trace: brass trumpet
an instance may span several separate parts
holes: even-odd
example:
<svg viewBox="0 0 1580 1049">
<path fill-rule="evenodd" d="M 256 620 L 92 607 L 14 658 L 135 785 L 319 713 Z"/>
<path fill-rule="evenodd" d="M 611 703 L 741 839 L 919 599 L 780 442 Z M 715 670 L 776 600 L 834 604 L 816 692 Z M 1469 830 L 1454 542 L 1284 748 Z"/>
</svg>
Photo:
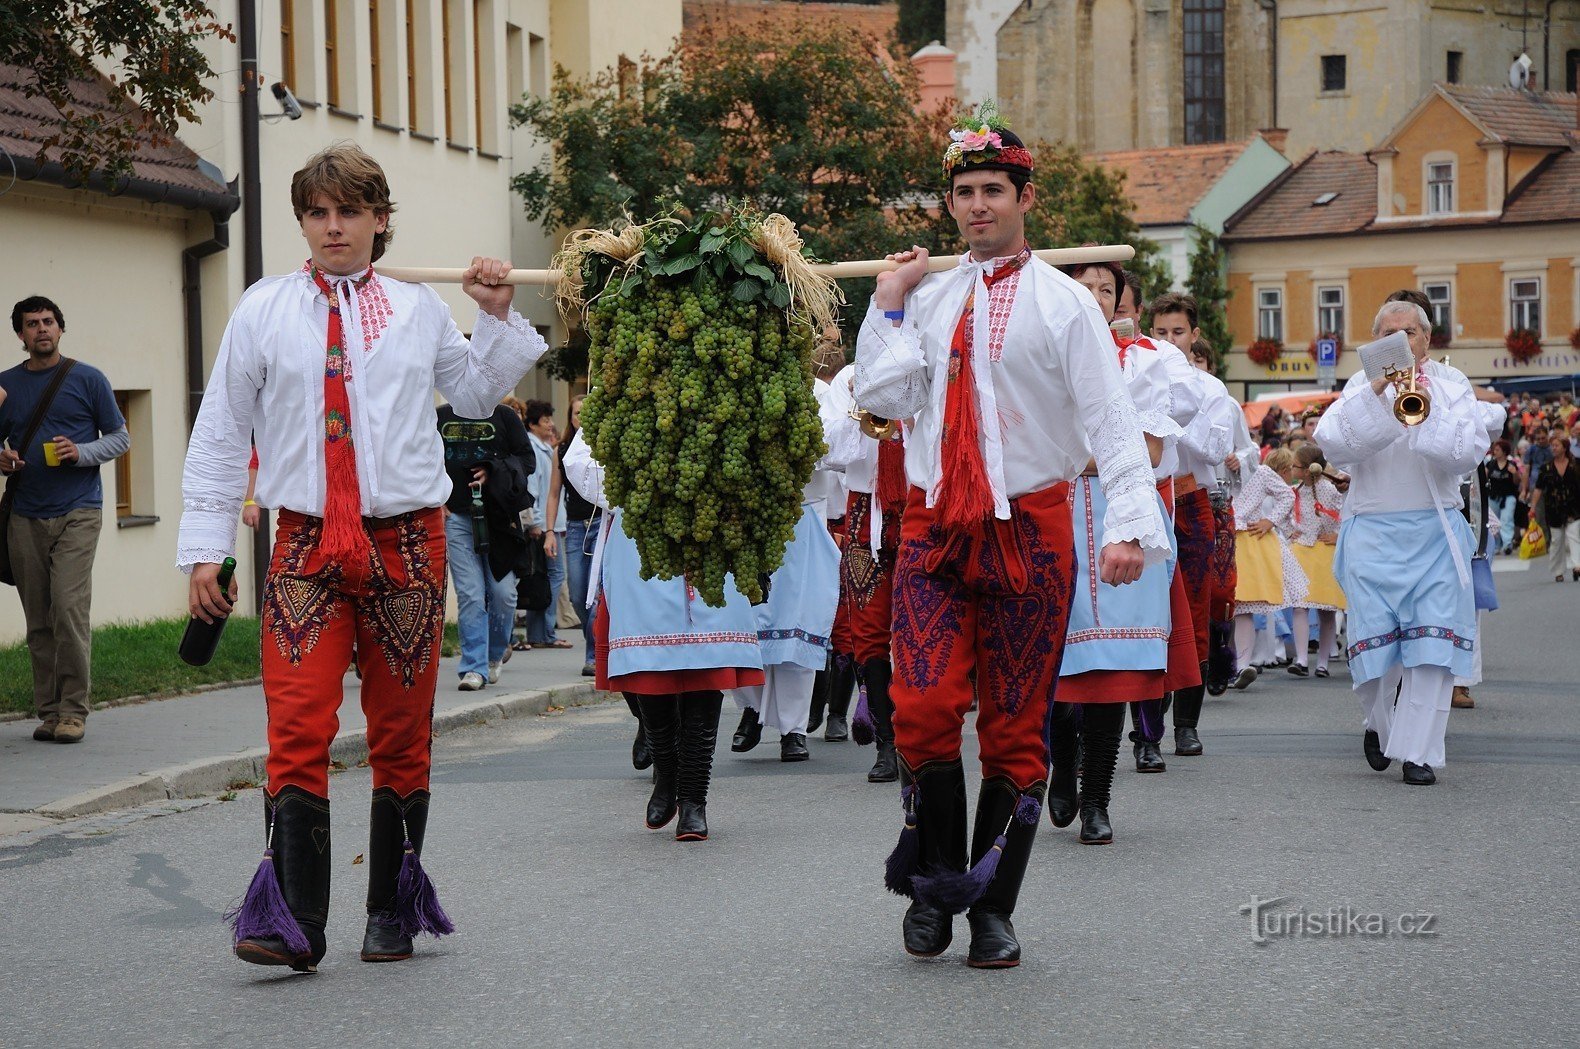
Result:
<svg viewBox="0 0 1580 1049">
<path fill-rule="evenodd" d="M 849 411 L 849 417 L 856 421 L 864 434 L 878 441 L 885 441 L 890 439 L 897 433 L 897 425 L 895 421 L 875 416 L 865 410 L 857 408 Z"/>
<path fill-rule="evenodd" d="M 1408 372 L 1390 367 L 1385 370 L 1384 377 L 1396 386 L 1396 396 L 1393 406 L 1394 415 L 1405 426 L 1418 426 L 1429 417 L 1431 408 L 1430 397 L 1426 391 L 1418 387 L 1416 380 L 1416 370 L 1413 366 Z"/>
</svg>

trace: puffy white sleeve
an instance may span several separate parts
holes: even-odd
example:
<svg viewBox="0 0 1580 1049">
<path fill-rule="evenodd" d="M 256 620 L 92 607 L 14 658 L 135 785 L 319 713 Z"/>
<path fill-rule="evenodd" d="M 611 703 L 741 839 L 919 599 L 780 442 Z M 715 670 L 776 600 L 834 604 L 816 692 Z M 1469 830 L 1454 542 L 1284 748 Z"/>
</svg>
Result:
<svg viewBox="0 0 1580 1049">
<path fill-rule="evenodd" d="M 857 338 L 854 399 L 857 405 L 879 417 L 887 419 L 910 419 L 923 410 L 930 401 L 930 385 L 920 335 L 913 312 L 909 310 L 899 327 L 887 319 L 875 303 L 869 303 L 869 308 Z"/>
<path fill-rule="evenodd" d="M 1163 439 L 1178 438 L 1183 433 L 1174 416 L 1173 377 L 1161 352 L 1145 351 L 1133 347 L 1129 352 L 1134 356 L 1123 373 L 1126 387 L 1136 408 L 1138 421 L 1144 433 Z"/>
<path fill-rule="evenodd" d="M 1194 455 L 1211 464 L 1221 463 L 1233 450 L 1235 434 L 1235 415 L 1241 411 L 1220 381 L 1204 372 L 1194 369 L 1201 393 L 1199 409 L 1184 426 L 1184 434 L 1181 441 Z"/>
<path fill-rule="evenodd" d="M 1363 462 L 1392 445 L 1406 429 L 1394 416 L 1385 394 L 1374 394 L 1364 372 L 1359 372 L 1348 381 L 1342 396 L 1321 417 L 1313 437 L 1329 461 L 1337 466 L 1347 468 Z"/>
<path fill-rule="evenodd" d="M 814 379 L 814 392 L 818 403 L 819 417 L 826 452 L 814 465 L 814 471 L 844 470 L 843 465 L 835 466 L 832 459 L 834 432 L 837 426 L 832 393 L 832 385 L 819 379 Z"/>
<path fill-rule="evenodd" d="M 1478 400 L 1474 402 L 1490 442 L 1495 442 L 1501 437 L 1508 418 L 1507 407 L 1503 404 Z"/>
<path fill-rule="evenodd" d="M 593 457 L 590 447 L 586 442 L 582 431 L 578 431 L 567 450 L 564 459 L 565 478 L 582 497 L 605 510 L 611 509 L 603 488 L 604 468 Z"/>
<path fill-rule="evenodd" d="M 182 479 L 183 509 L 178 532 L 177 565 L 186 573 L 199 563 L 219 563 L 234 554 L 237 527 L 246 492 L 251 451 L 252 423 L 264 381 L 263 356 L 246 317 L 251 311 L 245 296 L 228 323 L 189 441 Z"/>
<path fill-rule="evenodd" d="M 1098 469 L 1099 480 L 1108 503 L 1103 523 L 1103 546 L 1134 540 L 1142 547 L 1148 566 L 1171 557 L 1170 529 L 1159 508 L 1156 484 L 1135 406 L 1125 388 L 1113 348 L 1112 338 L 1094 302 L 1087 301 L 1069 313 L 1048 318 L 1052 341 Z"/>
<path fill-rule="evenodd" d="M 1450 379 L 1438 378 L 1430 383 L 1431 411 L 1420 425 L 1408 428 L 1408 438 L 1411 448 L 1438 469 L 1460 477 L 1472 472 L 1489 450 L 1491 441 L 1477 402 L 1470 388 Z"/>
<path fill-rule="evenodd" d="M 1200 380 L 1205 374 L 1191 364 L 1184 354 L 1172 342 L 1147 340 L 1157 347 L 1155 353 L 1168 376 L 1169 392 L 1166 412 L 1182 429 L 1203 409 L 1208 389 Z"/>
<path fill-rule="evenodd" d="M 440 310 L 439 350 L 435 362 L 435 386 L 462 418 L 488 418 L 503 398 L 513 390 L 527 371 L 546 352 L 547 346 L 541 334 L 512 309 L 507 320 L 500 320 L 480 309 L 477 314 L 471 339 L 467 339 L 456 326 L 448 308 L 431 288 L 423 286 L 423 308 Z"/>
<path fill-rule="evenodd" d="M 826 468 L 843 471 L 865 454 L 864 441 L 870 440 L 861 431 L 859 425 L 850 414 L 856 407 L 851 385 L 855 374 L 854 366 L 846 366 L 830 384 L 824 417 L 825 439 L 829 448 L 825 463 Z"/>
</svg>

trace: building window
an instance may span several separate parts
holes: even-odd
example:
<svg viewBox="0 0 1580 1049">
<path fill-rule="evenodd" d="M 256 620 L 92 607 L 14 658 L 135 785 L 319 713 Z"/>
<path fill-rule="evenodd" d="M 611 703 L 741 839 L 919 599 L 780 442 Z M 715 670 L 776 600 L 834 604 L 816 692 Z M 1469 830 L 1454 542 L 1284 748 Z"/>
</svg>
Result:
<svg viewBox="0 0 1580 1049">
<path fill-rule="evenodd" d="M 115 390 L 113 394 L 117 406 L 125 420 L 130 442 L 129 451 L 113 460 L 117 527 L 151 524 L 156 521 L 151 460 L 144 453 L 153 446 L 152 431 L 151 391 L 146 390 Z"/>
<path fill-rule="evenodd" d="M 373 120 L 382 121 L 384 117 L 382 84 L 381 80 L 382 58 L 378 0 L 369 0 L 369 59 L 372 78 L 371 83 L 372 94 L 371 98 Z"/>
<path fill-rule="evenodd" d="M 1344 289 L 1340 287 L 1319 287 L 1318 292 L 1318 315 L 1317 336 L 1333 335 L 1342 338 L 1345 331 L 1344 304 Z"/>
<path fill-rule="evenodd" d="M 325 27 L 324 50 L 326 62 L 325 103 L 332 108 L 340 108 L 340 81 L 337 57 L 338 29 L 338 13 L 336 0 L 330 0 L 325 5 Z"/>
<path fill-rule="evenodd" d="M 1430 305 L 1430 313 L 1434 346 L 1440 341 L 1445 345 L 1453 336 L 1452 284 L 1445 282 L 1432 282 L 1423 284 L 1422 289 Z"/>
<path fill-rule="evenodd" d="M 1323 55 L 1321 59 L 1321 90 L 1325 92 L 1340 92 L 1346 90 L 1347 76 L 1347 58 L 1343 55 Z"/>
<path fill-rule="evenodd" d="M 407 57 L 406 91 L 407 95 L 407 128 L 414 131 L 418 129 L 417 81 L 416 74 L 418 59 L 415 44 L 415 21 L 414 0 L 405 0 L 405 42 Z"/>
<path fill-rule="evenodd" d="M 118 519 L 132 515 L 131 484 L 131 457 L 136 450 L 135 445 L 128 452 L 115 459 L 116 515 Z M 131 392 L 123 390 L 115 390 L 114 396 L 117 407 L 123 419 L 128 420 L 128 429 L 130 428 L 131 404 Z"/>
<path fill-rule="evenodd" d="M 1222 0 L 1183 0 L 1184 44 L 1184 132 L 1186 144 L 1222 142 L 1226 136 L 1224 70 L 1224 5 Z"/>
<path fill-rule="evenodd" d="M 1566 91 L 1572 93 L 1580 89 L 1580 49 L 1571 49 L 1567 51 L 1565 64 L 1566 70 Z"/>
<path fill-rule="evenodd" d="M 1446 81 L 1450 84 L 1460 84 L 1462 79 L 1462 70 L 1463 52 L 1451 50 L 1447 52 L 1446 71 Z"/>
<path fill-rule="evenodd" d="M 1427 165 L 1427 186 L 1426 213 L 1430 215 L 1446 215 L 1454 212 L 1454 162 L 1432 162 Z"/>
<path fill-rule="evenodd" d="M 1539 277 L 1510 280 L 1510 317 L 1511 328 L 1541 332 L 1541 281 Z"/>
<path fill-rule="evenodd" d="M 1258 311 L 1257 338 L 1283 341 L 1283 313 L 1282 290 L 1275 288 L 1258 289 L 1257 297 Z"/>
<path fill-rule="evenodd" d="M 280 32 L 281 54 L 281 69 L 280 80 L 294 91 L 299 91 L 301 86 L 296 79 L 296 71 L 294 29 L 295 0 L 281 0 L 281 17 Z"/>
</svg>

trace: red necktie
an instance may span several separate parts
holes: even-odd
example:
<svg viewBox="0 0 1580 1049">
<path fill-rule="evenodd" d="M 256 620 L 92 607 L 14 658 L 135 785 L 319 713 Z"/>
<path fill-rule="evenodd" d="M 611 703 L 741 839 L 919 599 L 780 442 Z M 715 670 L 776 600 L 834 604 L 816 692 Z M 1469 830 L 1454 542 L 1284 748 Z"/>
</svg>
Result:
<svg viewBox="0 0 1580 1049">
<path fill-rule="evenodd" d="M 893 511 L 903 507 L 906 499 L 908 483 L 905 471 L 905 453 L 903 440 L 897 437 L 879 441 L 876 483 L 875 487 L 879 508 Z M 896 420 L 895 424 L 897 431 L 901 424 Z"/>
<path fill-rule="evenodd" d="M 972 331 L 975 291 L 968 297 L 951 341 L 941 446 L 941 477 L 936 508 L 945 527 L 972 526 L 993 515 L 995 508 L 994 497 L 980 447 L 980 427 L 972 359 Z M 984 284 L 989 287 L 1019 270 L 1030 259 L 1030 251 L 1023 249 L 1020 254 L 991 273 L 983 273 Z"/>
<path fill-rule="evenodd" d="M 327 297 L 329 310 L 324 380 L 324 439 L 325 491 L 324 522 L 320 545 L 326 557 L 342 562 L 361 563 L 369 557 L 370 549 L 367 533 L 363 526 L 352 427 L 351 412 L 346 382 L 349 359 L 345 349 L 339 298 L 336 289 L 315 266 L 312 273 L 315 284 Z M 371 271 L 357 282 L 364 283 L 371 277 Z"/>
</svg>

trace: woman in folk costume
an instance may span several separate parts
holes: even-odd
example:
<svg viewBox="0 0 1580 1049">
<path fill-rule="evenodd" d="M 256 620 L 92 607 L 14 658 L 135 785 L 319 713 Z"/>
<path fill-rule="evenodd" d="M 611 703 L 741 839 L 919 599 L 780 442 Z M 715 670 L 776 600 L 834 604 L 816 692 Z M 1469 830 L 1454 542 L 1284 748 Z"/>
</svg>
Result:
<svg viewBox="0 0 1580 1049">
<path fill-rule="evenodd" d="M 904 423 L 891 420 L 891 432 L 880 439 L 867 434 L 854 416 L 854 365 L 837 375 L 830 392 L 835 427 L 829 439 L 831 462 L 842 467 L 850 491 L 846 515 L 848 536 L 842 559 L 842 611 L 849 626 L 849 659 L 858 672 L 863 702 L 857 710 L 858 739 L 870 728 L 878 752 L 868 782 L 893 782 L 899 777 L 893 727 L 891 636 L 894 567 L 898 550 L 902 515 L 908 491 L 905 473 Z"/>
<path fill-rule="evenodd" d="M 1234 623 L 1234 602 L 1236 581 L 1233 498 L 1240 488 L 1242 469 L 1247 476 L 1259 460 L 1259 450 L 1252 438 L 1241 405 L 1233 401 L 1231 453 L 1213 469 L 1214 482 L 1209 491 L 1209 504 L 1212 510 L 1214 542 L 1209 578 L 1211 593 L 1209 608 L 1209 652 L 1204 684 L 1207 694 L 1221 695 L 1235 678 Z M 1213 370 L 1213 350 L 1203 338 L 1192 341 L 1188 354 L 1191 364 L 1199 370 L 1210 374 Z"/>
<path fill-rule="evenodd" d="M 826 668 L 839 594 L 840 550 L 827 529 L 826 506 L 831 472 L 826 459 L 820 461 L 802 492 L 802 513 L 779 568 L 772 574 L 766 600 L 755 608 L 765 682 L 736 688 L 731 694 L 743 713 L 742 729 L 751 728 L 754 746 L 765 724 L 780 732 L 781 762 L 798 762 L 810 758 L 806 738 L 816 676 Z M 833 429 L 828 384 L 819 378 L 813 380 L 826 445 Z"/>
<path fill-rule="evenodd" d="M 653 758 L 654 786 L 646 811 L 646 827 L 657 830 L 674 821 L 677 841 L 707 841 L 706 807 L 724 691 L 764 684 L 756 611 L 731 583 L 725 587 L 726 604 L 720 609 L 705 604 L 682 577 L 642 579 L 639 549 L 623 529 L 621 508 L 610 506 L 604 490 L 603 470 L 579 432 L 564 456 L 566 479 L 587 499 L 606 511 L 590 571 L 588 603 L 594 614 L 597 689 L 620 692 L 637 704 Z"/>
<path fill-rule="evenodd" d="M 1126 702 L 1151 711 L 1155 731 L 1161 736 L 1161 699 L 1167 691 L 1200 682 L 1187 601 L 1173 558 L 1148 567 L 1136 583 L 1118 588 L 1101 582 L 1093 563 L 1094 533 L 1106 512 L 1106 499 L 1095 481 L 1094 463 L 1071 485 L 1077 573 L 1057 695 L 1048 727 L 1052 772 L 1047 801 L 1049 816 L 1055 827 L 1069 826 L 1079 811 L 1082 843 L 1099 844 L 1113 841 L 1107 809 L 1123 728 Z M 1181 402 L 1194 387 L 1188 363 L 1175 347 L 1134 337 L 1132 325 L 1115 340 L 1121 372 L 1145 434 L 1158 487 L 1158 510 L 1167 518 L 1172 508 L 1172 479 L 1176 464 L 1172 444 L 1183 431 L 1174 419 L 1173 380 L 1183 383 Z M 1092 293 L 1105 317 L 1113 316 L 1117 287 L 1124 287 L 1121 267 L 1107 263 L 1062 268 Z M 1077 752 L 1082 766 L 1079 795 L 1076 778 Z M 1156 743 L 1137 742 L 1138 756 L 1143 746 L 1156 750 Z M 1189 405 L 1180 414 L 1193 414 Z"/>
<path fill-rule="evenodd" d="M 336 734 L 344 674 L 356 651 L 373 777 L 365 962 L 410 958 L 414 933 L 452 931 L 419 862 L 428 815 L 431 724 L 445 601 L 446 544 L 441 508 L 451 492 L 433 398 L 436 389 L 464 416 L 485 418 L 546 348 L 541 335 L 511 310 L 507 262 L 474 258 L 462 285 L 479 306 L 470 342 L 457 328 L 446 305 L 432 289 L 383 278 L 370 267 L 389 243 L 392 205 L 383 170 L 354 144 L 318 153 L 294 176 L 290 196 L 312 257 L 298 272 L 262 280 L 247 291 L 230 320 L 194 427 L 185 466 L 178 563 L 190 572 L 191 612 L 205 620 L 228 613 L 236 590 L 220 592 L 219 563 L 234 550 L 236 521 L 243 504 L 253 438 L 260 456 L 255 501 L 279 512 L 279 525 L 263 594 L 262 669 L 268 716 L 265 859 L 233 920 L 239 958 L 311 972 L 322 957 L 329 896 L 329 747 Z"/>
<path fill-rule="evenodd" d="M 1294 662 L 1287 668 L 1292 675 L 1307 677 L 1311 610 L 1318 612 L 1319 644 L 1315 675 L 1321 678 L 1329 677 L 1328 664 L 1336 637 L 1337 613 L 1345 609 L 1344 595 L 1333 573 L 1333 563 L 1343 497 L 1326 472 L 1326 460 L 1315 444 L 1301 447 L 1296 453 L 1295 498 L 1290 535 L 1291 549 L 1308 582 L 1308 594 L 1293 604 Z"/>
<path fill-rule="evenodd" d="M 1236 525 L 1236 651 L 1250 654 L 1255 641 L 1254 614 L 1271 615 L 1306 597 L 1308 584 L 1286 538 L 1293 526 L 1295 494 L 1289 483 L 1298 471 L 1294 452 L 1281 448 L 1270 453 L 1266 461 L 1253 469 L 1233 502 Z"/>
<path fill-rule="evenodd" d="M 909 490 L 894 575 L 892 699 L 907 825 L 885 871 L 888 887 L 913 899 L 903 923 L 905 949 L 915 956 L 936 957 L 952 942 L 952 915 L 967 910 L 972 936 L 967 962 L 976 968 L 1018 965 L 1021 951 L 1011 920 L 1029 857 L 1048 776 L 1044 727 L 1055 692 L 1076 568 L 1068 485 L 1094 458 L 1108 503 L 1099 544 L 1100 579 L 1125 585 L 1172 551 L 1141 432 L 1099 307 L 1078 283 L 1032 256 L 1024 238 L 1024 215 L 1035 203 L 1032 155 L 988 106 L 955 129 L 945 156 L 946 203 L 971 251 L 947 272 L 928 276 L 926 250 L 917 248 L 889 256 L 899 267 L 881 275 L 857 344 L 856 405 L 882 420 L 914 418 L 904 446 Z M 974 697 L 980 697 L 976 725 L 984 776 L 969 852 L 960 736 Z"/>
<path fill-rule="evenodd" d="M 843 742 L 849 739 L 849 705 L 856 688 L 856 675 L 847 604 L 844 568 L 849 490 L 843 464 L 835 463 L 831 452 L 828 476 L 828 529 L 841 553 L 839 597 L 827 661 L 815 680 L 807 733 L 812 734 L 825 725 L 824 742 Z M 837 326 L 831 324 L 824 332 L 818 352 L 818 377 L 829 383 L 832 396 L 837 376 L 848 367 Z"/>
</svg>

